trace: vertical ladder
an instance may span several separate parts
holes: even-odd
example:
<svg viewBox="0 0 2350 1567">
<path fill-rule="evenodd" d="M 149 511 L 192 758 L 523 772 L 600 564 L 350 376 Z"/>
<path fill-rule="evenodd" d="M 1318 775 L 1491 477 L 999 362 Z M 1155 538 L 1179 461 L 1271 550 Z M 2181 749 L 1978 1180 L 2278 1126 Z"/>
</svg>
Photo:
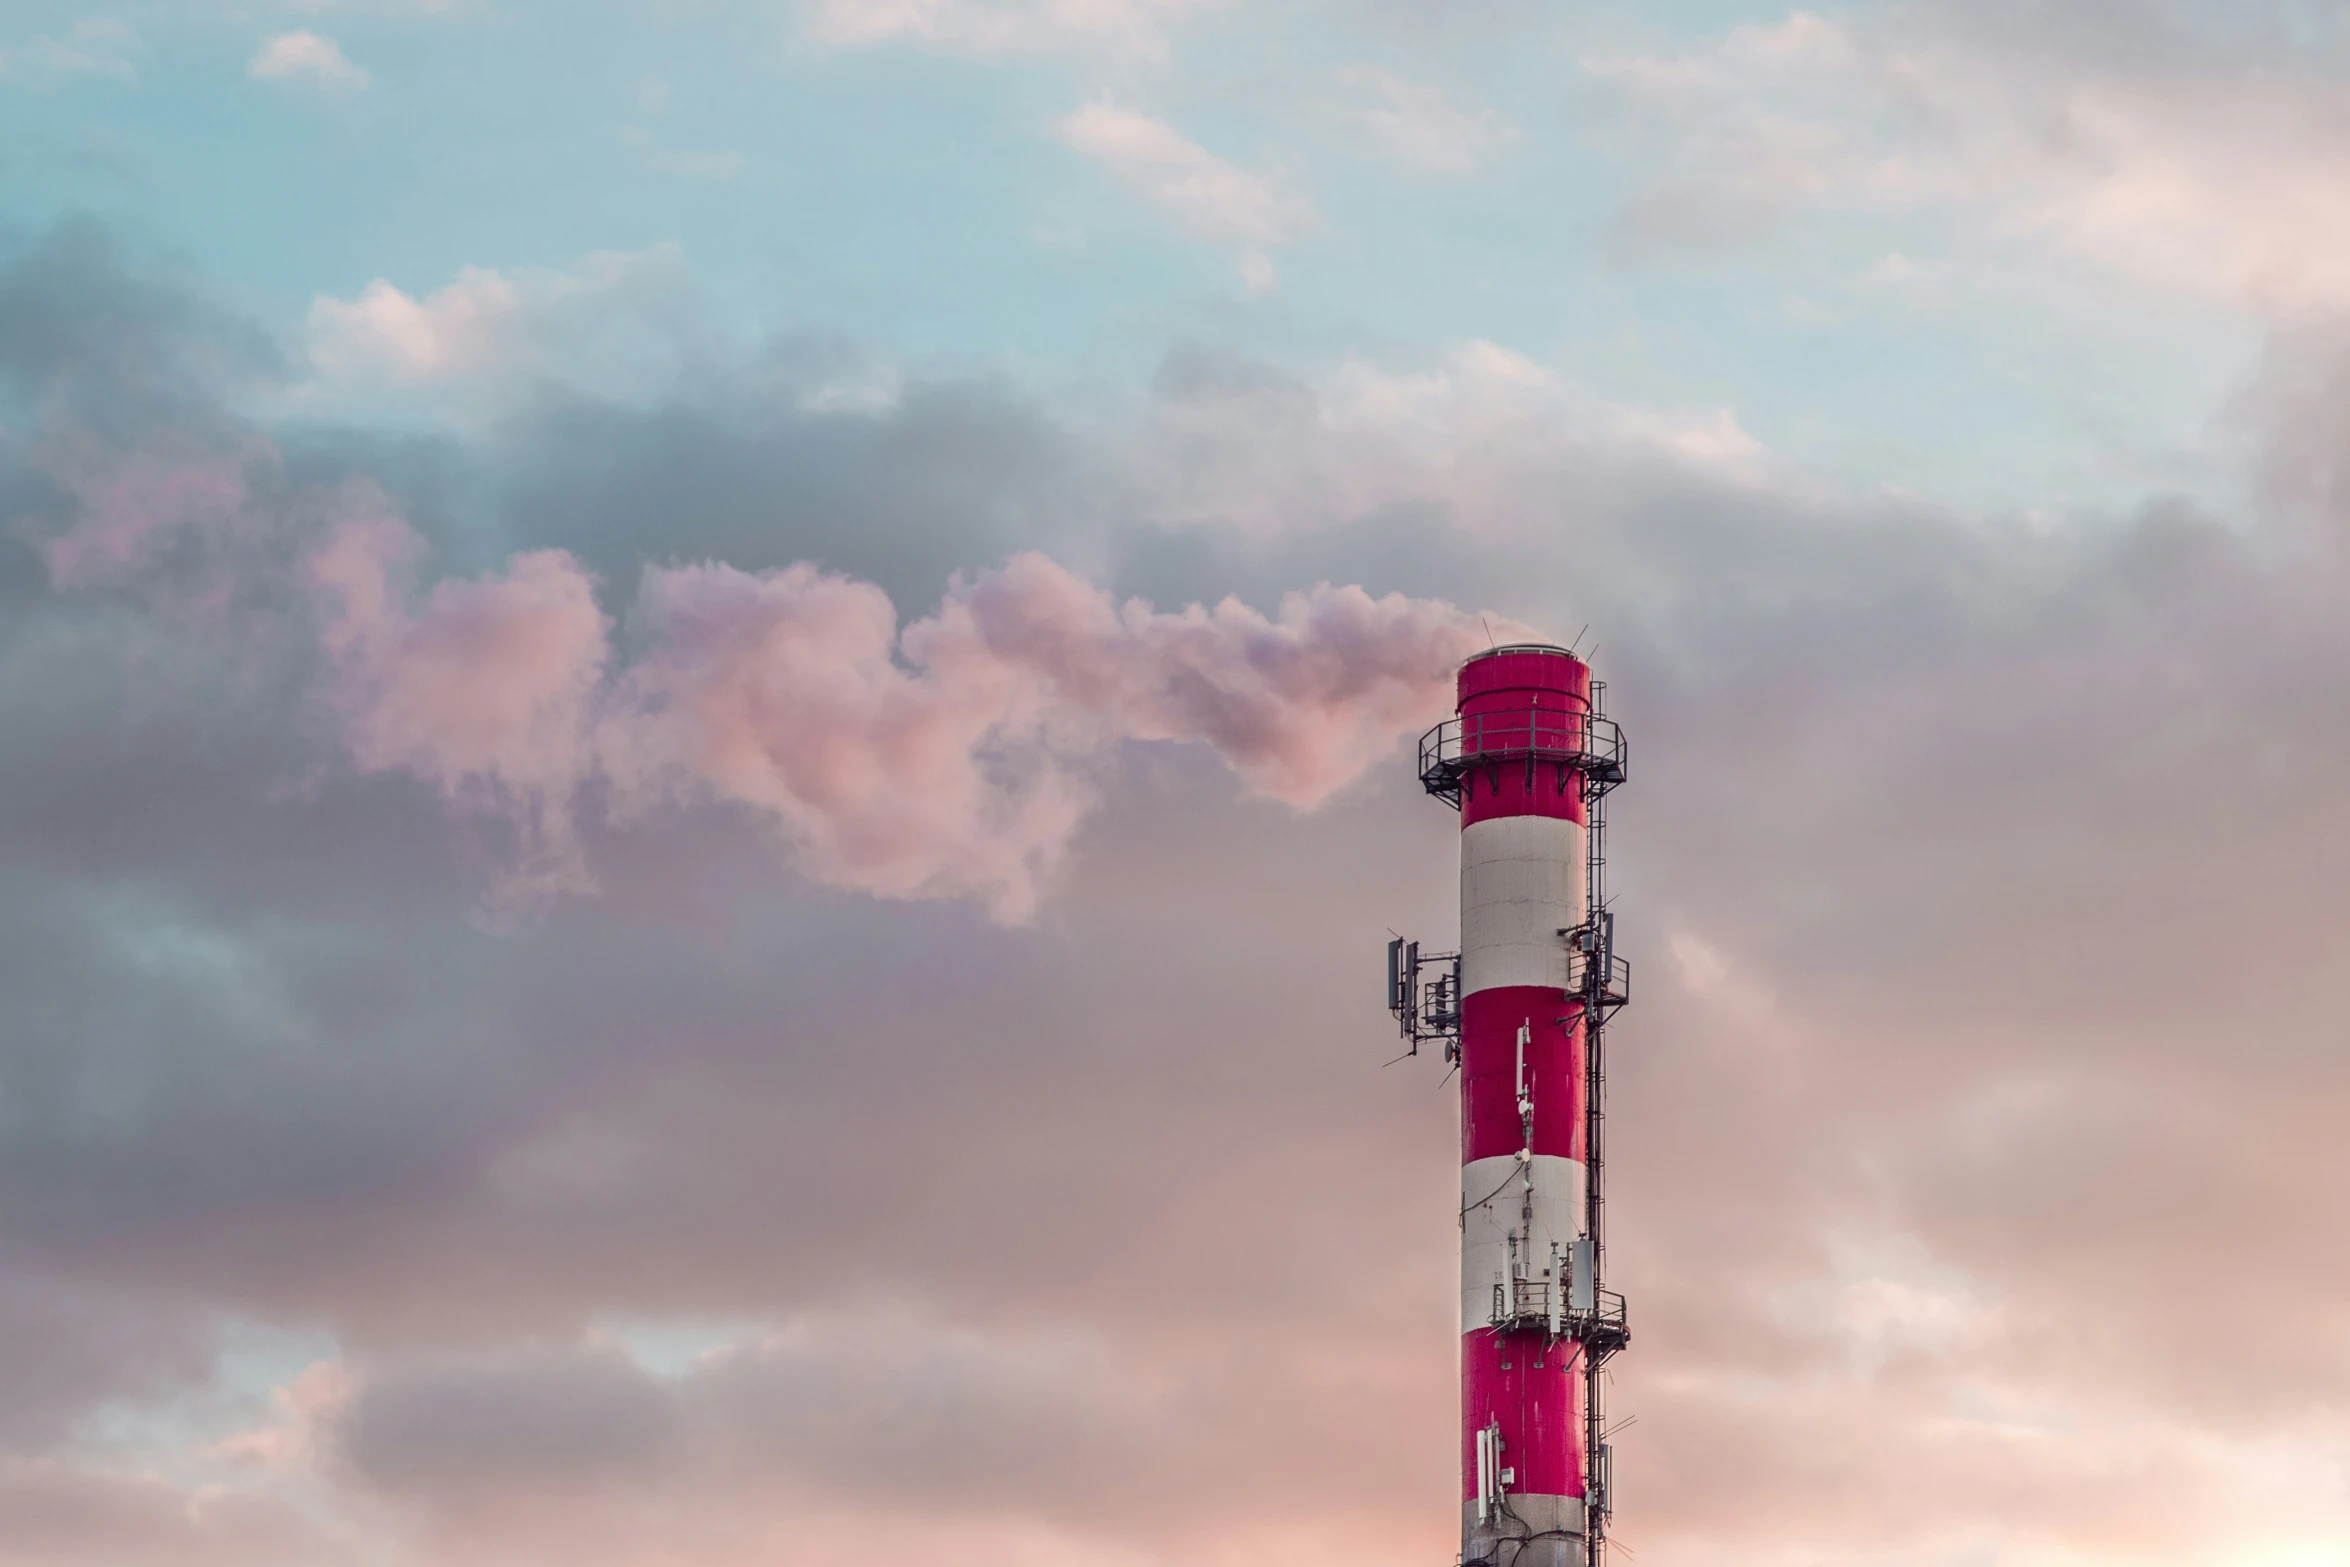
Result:
<svg viewBox="0 0 2350 1567">
<path fill-rule="evenodd" d="M 1605 1013 L 1601 1001 L 1612 981 L 1612 930 L 1607 930 L 1605 824 L 1607 786 L 1585 775 L 1582 780 L 1586 809 L 1586 928 L 1591 932 L 1593 949 L 1585 966 L 1585 1007 L 1586 1229 L 1590 1240 L 1591 1284 L 1595 1309 L 1599 1299 L 1604 1257 L 1604 1167 Z M 1582 1347 L 1585 1406 L 1584 1546 L 1587 1567 L 1603 1567 L 1608 1477 L 1603 1445 L 1603 1354 L 1588 1340 Z M 1605 682 L 1592 681 L 1590 718 L 1602 717 Z"/>
</svg>

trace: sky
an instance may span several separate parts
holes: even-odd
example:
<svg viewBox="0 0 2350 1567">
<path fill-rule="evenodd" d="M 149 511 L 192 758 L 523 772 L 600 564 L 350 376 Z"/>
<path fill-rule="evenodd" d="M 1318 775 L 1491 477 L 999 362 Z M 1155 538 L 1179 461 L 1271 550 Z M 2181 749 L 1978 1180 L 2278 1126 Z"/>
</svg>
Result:
<svg viewBox="0 0 2350 1567">
<path fill-rule="evenodd" d="M 2350 8 L 2320 0 L 1945 0 L 1789 9 L 1729 1 L 1293 0 L 0 0 L 0 1560 L 29 1567 L 801 1567 L 928 1553 L 977 1567 L 1406 1567 L 1457 1551 L 1454 1107 L 1436 1063 L 1393 1063 L 1381 954 L 1391 929 L 1439 943 L 1455 924 L 1455 824 L 1411 774 L 1459 658 L 1504 636 L 1571 640 L 1591 654 L 1631 746 L 1609 866 L 1635 999 L 1611 1037 L 1611 1266 L 1634 1328 L 1612 1383 L 1621 1561 L 1663 1567 L 2350 1567 L 2350 1058 L 2336 1001 L 2350 910 Z"/>
</svg>

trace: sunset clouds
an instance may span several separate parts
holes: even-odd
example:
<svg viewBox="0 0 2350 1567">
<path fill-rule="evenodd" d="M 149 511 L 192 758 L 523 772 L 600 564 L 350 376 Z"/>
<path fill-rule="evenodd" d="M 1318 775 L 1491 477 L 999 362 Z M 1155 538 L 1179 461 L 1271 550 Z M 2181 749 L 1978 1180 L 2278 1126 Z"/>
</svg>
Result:
<svg viewBox="0 0 2350 1567">
<path fill-rule="evenodd" d="M 1635 990 L 1611 1057 L 1611 1248 L 1636 1340 L 1616 1369 L 1618 1535 L 1639 1567 L 2343 1567 L 2350 1421 L 2339 969 L 2350 862 L 2350 356 L 2328 172 L 2350 34 L 2307 7 L 1994 5 L 1726 12 L 866 2 L 650 14 L 640 8 L 363 4 L 280 14 L 46 11 L 0 34 L 9 185 L 0 284 L 0 1560 L 50 1567 L 827 1567 L 883 1550 L 999 1567 L 1426 1567 L 1455 1548 L 1455 1123 L 1437 1062 L 1397 1062 L 1378 969 L 1390 932 L 1439 941 L 1456 917 L 1456 825 L 1411 774 L 1460 655 L 1521 634 L 1579 640 L 1630 740 L 1609 865 Z M 253 65 L 307 29 L 367 80 Z M 658 148 L 740 148 L 717 186 L 650 167 Z"/>
<path fill-rule="evenodd" d="M 717 562 L 646 567 L 627 620 L 633 656 L 618 656 L 596 579 L 565 549 L 525 550 L 483 576 L 422 581 L 430 548 L 382 490 L 366 480 L 270 500 L 250 494 L 239 459 L 225 456 L 171 463 L 131 454 L 80 474 L 64 515 L 39 545 L 56 586 L 173 595 L 184 577 L 213 637 L 233 638 L 227 607 L 287 586 L 307 602 L 320 670 L 316 698 L 359 771 L 408 773 L 457 806 L 504 820 L 515 841 L 497 896 L 529 903 L 595 885 L 576 830 L 586 809 L 628 820 L 655 809 L 726 803 L 763 813 L 800 867 L 829 883 L 887 897 L 976 896 L 1004 919 L 1027 920 L 1096 797 L 1099 767 L 1122 741 L 1206 742 L 1254 792 L 1310 809 L 1444 712 L 1450 672 L 1496 625 L 1445 603 L 1323 585 L 1286 594 L 1271 618 L 1232 598 L 1171 613 L 1113 596 L 1033 551 L 951 582 L 937 612 L 905 622 L 882 589 L 805 563 L 755 573 Z M 254 436 L 244 457 L 283 484 L 282 458 Z M 296 563 L 255 554 L 255 539 Z"/>
</svg>

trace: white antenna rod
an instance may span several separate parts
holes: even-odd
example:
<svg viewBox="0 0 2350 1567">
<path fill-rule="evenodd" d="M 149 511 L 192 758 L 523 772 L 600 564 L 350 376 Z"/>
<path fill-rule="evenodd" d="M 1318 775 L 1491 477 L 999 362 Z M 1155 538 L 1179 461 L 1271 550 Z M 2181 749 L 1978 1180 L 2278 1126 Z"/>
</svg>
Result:
<svg viewBox="0 0 2350 1567">
<path fill-rule="evenodd" d="M 1491 1427 L 1478 1430 L 1476 1446 L 1477 1484 L 1477 1517 L 1480 1524 L 1487 1523 L 1490 1519 L 1493 1468 L 1490 1447 Z"/>
<path fill-rule="evenodd" d="M 1516 1089 L 1517 1107 L 1521 1120 L 1523 1145 L 1520 1155 L 1521 1162 L 1530 1165 L 1534 1102 L 1529 1092 L 1526 1071 L 1526 1058 L 1531 1039 L 1530 1018 L 1521 1024 L 1516 1041 Z"/>
</svg>

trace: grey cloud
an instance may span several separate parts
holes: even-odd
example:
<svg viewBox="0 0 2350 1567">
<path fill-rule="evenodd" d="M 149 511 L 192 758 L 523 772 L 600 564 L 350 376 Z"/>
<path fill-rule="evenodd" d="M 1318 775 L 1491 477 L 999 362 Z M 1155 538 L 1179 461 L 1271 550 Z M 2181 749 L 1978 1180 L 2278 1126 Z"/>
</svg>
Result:
<svg viewBox="0 0 2350 1567">
<path fill-rule="evenodd" d="M 1387 924 L 1437 937 L 1450 917 L 1451 825 L 1395 763 L 1310 817 L 1235 797 L 1214 767 L 1164 747 L 1133 749 L 1039 929 L 1006 933 L 955 907 L 884 907 L 782 881 L 732 820 L 663 823 L 596 843 L 602 896 L 512 928 L 483 928 L 466 845 L 393 781 L 304 776 L 305 737 L 266 688 L 217 705 L 137 700 L 153 658 L 183 647 L 122 602 L 48 601 L 12 625 L 0 677 L 8 1017 L 0 1048 L 0 1224 L 59 1291 L 148 1292 L 166 1319 L 120 1330 L 153 1370 L 120 1383 L 0 1379 L 30 1441 L 81 1400 L 170 1385 L 201 1304 L 333 1328 L 367 1378 L 332 1430 L 348 1484 L 440 1518 L 439 1559 L 592 1558 L 595 1534 L 465 1535 L 472 1509 L 593 1485 L 661 1521 L 787 1475 L 796 1507 L 875 1508 L 869 1478 L 902 1460 L 953 1518 L 1017 1512 L 1147 1555 L 1311 1489 L 1331 1531 L 1402 1528 L 1449 1495 L 1451 1120 L 1431 1062 L 1382 1071 L 1375 963 Z M 2212 519 L 2179 502 L 2043 529 L 1733 474 L 1580 428 L 1479 452 L 1476 474 L 1435 466 L 1358 495 L 1312 442 L 1328 391 L 1242 360 L 1176 354 L 1155 389 L 1166 447 L 1108 451 L 1000 389 L 916 388 L 893 414 L 813 414 L 770 400 L 648 413 L 568 404 L 475 449 L 312 431 L 290 460 L 426 497 L 451 550 L 565 542 L 620 575 L 633 554 L 809 555 L 918 585 L 1058 527 L 1081 531 L 1137 587 L 1267 595 L 1321 576 L 1443 593 L 1593 636 L 1634 743 L 1635 783 L 1616 802 L 1616 875 L 1641 991 L 1615 1057 L 1616 1244 L 1640 1337 L 1618 1383 L 1628 1536 L 1646 1559 L 1698 1564 L 1768 1541 L 1851 1562 L 1959 1548 L 2204 1548 L 2167 1495 L 2224 1472 L 2191 1438 L 2294 1439 L 2339 1419 L 2341 1369 L 2328 1350 L 2344 1278 L 2321 1238 L 2342 1196 L 2332 1129 L 2347 1079 L 2328 997 L 2341 943 L 2344 584 L 2328 531 Z M 770 1325 L 763 1343 L 665 1380 L 604 1349 L 556 1350 L 607 1318 L 737 1318 Z M 2311 514 L 2331 515 L 2337 371 L 2313 359 L 2256 416 Z M 1277 530 L 1224 504 L 1271 424 L 1297 504 Z M 2210 1328 L 2191 1264 L 2233 1279 L 2230 1376 L 2204 1377 L 2182 1345 Z M 1253 1462 L 1286 1421 L 1346 1444 L 1338 1480 Z M 1082 1489 L 1066 1496 L 1039 1453 L 1074 1431 Z M 2013 1498 L 1987 1536 L 1979 1499 Z"/>
<path fill-rule="evenodd" d="M 1174 1545 L 1235 1510 L 1275 1519 L 1299 1487 L 1336 1487 L 1376 1514 L 1399 1509 L 1380 1498 L 1413 1478 L 1380 1428 L 1400 1398 L 1429 1415 L 1444 1401 L 1441 1376 L 1395 1378 L 1387 1366 L 1360 1365 L 1342 1379 L 1306 1374 L 1270 1347 L 1196 1346 L 1139 1357 L 1100 1327 L 1049 1318 L 997 1335 L 908 1314 L 899 1306 L 857 1317 L 819 1317 L 713 1354 L 677 1376 L 652 1375 L 607 1345 L 524 1352 L 494 1359 L 376 1367 L 329 1419 L 328 1440 L 350 1480 L 442 1530 L 494 1514 L 504 1529 L 541 1533 L 582 1495 L 642 1495 L 666 1509 L 739 1517 L 765 1500 L 800 1510 L 866 1513 L 882 1531 L 977 1517 L 1026 1518 L 1054 1528 L 1111 1539 L 1139 1524 Z M 1316 1452 L 1282 1436 L 1307 1425 L 1340 1433 Z"/>
<path fill-rule="evenodd" d="M 0 1277 L 0 1441 L 0 1446 L 17 1453 L 39 1453 L 65 1437 L 93 1405 L 104 1402 L 162 1400 L 202 1385 L 213 1349 L 203 1325 L 186 1314 L 183 1302 L 101 1290 L 48 1278 L 19 1258 Z"/>
<path fill-rule="evenodd" d="M 208 421 L 220 389 L 270 379 L 282 371 L 282 358 L 264 332 L 190 288 L 180 270 L 159 259 L 138 257 L 107 227 L 85 218 L 37 234 L 14 228 L 0 230 L 0 370 L 20 411 L 34 394 L 67 403 L 74 417 L 114 435 L 161 421 Z"/>
<path fill-rule="evenodd" d="M 237 1494 L 192 1497 L 160 1478 L 107 1475 L 57 1463 L 35 1462 L 0 1467 L 0 1554 L 27 1567 L 73 1567 L 95 1560 L 126 1567 L 184 1567 L 215 1563 L 236 1567 L 303 1567 L 352 1549 L 351 1542 L 320 1529 L 284 1503 Z"/>
<path fill-rule="evenodd" d="M 750 571 L 806 560 L 878 583 L 902 604 L 934 603 L 950 574 L 1027 547 L 1050 547 L 1071 531 L 1088 476 L 1083 452 L 1039 409 L 1007 387 L 982 383 L 916 384 L 884 412 L 808 409 L 788 383 L 646 410 L 554 401 L 537 409 L 518 432 L 497 470 L 502 534 L 517 547 L 564 546 L 612 580 L 627 580 L 643 560 L 722 560 Z"/>
<path fill-rule="evenodd" d="M 662 1390 L 617 1354 L 544 1352 L 485 1367 L 428 1367 L 367 1385 L 338 1416 L 334 1439 L 340 1455 L 366 1483 L 396 1492 L 498 1493 L 512 1488 L 593 1487 L 656 1479 L 675 1445 L 674 1416 Z"/>
</svg>

